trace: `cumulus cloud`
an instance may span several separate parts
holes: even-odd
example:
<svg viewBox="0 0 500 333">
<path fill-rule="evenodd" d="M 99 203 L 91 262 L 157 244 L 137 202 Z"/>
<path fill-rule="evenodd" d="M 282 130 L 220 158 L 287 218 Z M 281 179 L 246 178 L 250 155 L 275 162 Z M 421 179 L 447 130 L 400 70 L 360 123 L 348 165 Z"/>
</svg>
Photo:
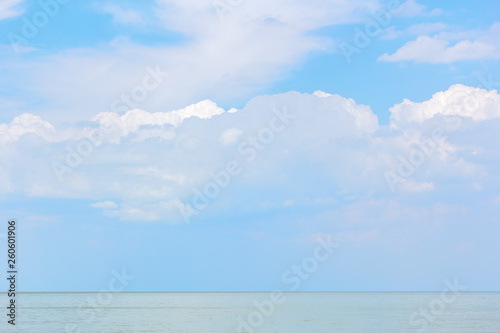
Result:
<svg viewBox="0 0 500 333">
<path fill-rule="evenodd" d="M 406 123 L 415 122 L 421 123 L 437 115 L 456 116 L 471 118 L 476 121 L 482 121 L 495 118 L 500 118 L 500 96 L 496 90 L 489 91 L 485 89 L 477 88 L 457 84 L 452 86 L 447 91 L 435 93 L 430 100 L 419 103 L 412 102 L 406 99 L 401 103 L 394 106 L 390 109 L 391 113 L 391 125 L 397 127 L 401 126 Z"/>
<path fill-rule="evenodd" d="M 32 133 L 44 138 L 50 142 L 55 132 L 55 128 L 48 122 L 43 120 L 38 116 L 31 114 L 25 113 L 13 119 L 13 121 L 9 124 L 0 124 L 0 142 L 5 143 L 12 141 L 16 141 L 23 135 L 28 133 Z"/>
<path fill-rule="evenodd" d="M 471 37 L 471 39 L 461 40 L 451 43 L 457 37 L 457 33 L 441 33 L 432 37 L 428 36 L 419 36 L 416 40 L 408 42 L 394 53 L 390 55 L 386 53 L 379 57 L 380 61 L 396 62 L 399 61 L 411 61 L 426 63 L 452 63 L 458 61 L 485 59 L 498 59 L 500 56 L 500 40 L 498 37 L 500 34 L 500 23 L 494 23 L 487 32 L 479 33 L 475 31 L 461 33 Z"/>
<path fill-rule="evenodd" d="M 170 223 L 184 222 L 180 211 L 192 208 L 194 197 L 227 166 L 228 161 L 236 160 L 242 168 L 242 173 L 230 179 L 230 184 L 214 198 L 205 213 L 211 215 L 234 206 L 249 212 L 272 209 L 300 209 L 301 205 L 337 206 L 341 200 L 357 201 L 368 195 L 390 198 L 393 194 L 384 176 L 389 171 L 402 178 L 394 188 L 399 192 L 414 195 L 422 192 L 445 196 L 459 185 L 464 189 L 485 192 L 500 179 L 496 165 L 499 159 L 494 141 L 488 138 L 496 135 L 500 119 L 500 97 L 497 92 L 455 84 L 446 91 L 437 93 L 427 101 L 416 103 L 407 100 L 391 108 L 391 124 L 382 127 L 370 108 L 338 95 L 319 92 L 312 94 L 288 93 L 254 98 L 241 110 L 226 112 L 210 101 L 204 101 L 180 110 L 163 113 L 135 110 L 125 114 L 115 113 L 98 114 L 83 126 L 76 124 L 70 128 L 55 126 L 34 115 L 24 115 L 8 124 L 0 125 L 2 136 L 0 143 L 4 158 L 0 163 L 0 192 L 41 197 L 82 198 L 99 200 L 91 206 L 102 209 L 107 217 L 138 221 L 164 221 Z M 104 129 L 105 119 L 112 120 L 117 132 L 103 132 L 99 142 L 91 141 L 86 134 L 89 129 Z M 404 163 L 413 163 L 418 156 L 419 162 L 401 176 L 398 171 Z M 435 140 L 432 132 L 441 129 L 441 136 Z"/>
<path fill-rule="evenodd" d="M 138 109 L 131 110 L 122 115 L 115 112 L 101 112 L 90 119 L 94 126 L 87 126 L 81 129 L 73 128 L 60 131 L 56 131 L 55 127 L 49 122 L 44 120 L 40 117 L 32 114 L 26 113 L 14 118 L 10 124 L 0 124 L 0 142 L 5 143 L 19 140 L 20 137 L 26 134 L 31 133 L 43 138 L 49 142 L 61 142 L 67 140 L 75 140 L 87 138 L 90 132 L 97 129 L 105 135 L 104 140 L 116 142 L 132 133 L 135 135 L 134 141 L 143 141 L 151 137 L 160 137 L 167 139 L 172 137 L 172 133 L 169 129 L 179 126 L 184 120 L 192 117 L 196 117 L 202 119 L 207 119 L 225 112 L 222 108 L 218 107 L 213 101 L 205 100 L 181 109 L 172 111 L 151 113 Z"/>
<path fill-rule="evenodd" d="M 130 110 L 123 115 L 113 112 L 104 112 L 96 115 L 91 120 L 98 123 L 102 127 L 107 128 L 111 131 L 117 132 L 120 137 L 128 135 L 137 131 L 140 127 L 149 126 L 158 126 L 163 127 L 169 125 L 176 127 L 180 125 L 183 120 L 193 117 L 204 119 L 208 119 L 213 116 L 223 114 L 224 110 L 216 105 L 215 103 L 209 100 L 205 100 L 182 109 L 166 112 L 161 112 L 151 113 L 138 109 Z"/>
<path fill-rule="evenodd" d="M 130 114 L 121 115 L 117 113 L 101 114 L 95 117 L 86 128 L 65 129 L 75 134 L 72 138 L 57 142 L 46 138 L 44 132 L 29 132 L 34 136 L 20 135 L 16 136 L 17 141 L 8 143 L 13 155 L 5 157 L 22 160 L 23 168 L 4 170 L 5 176 L 15 178 L 25 173 L 30 175 L 26 182 L 10 183 L 9 188 L 27 195 L 41 196 L 99 198 L 106 202 L 110 197 L 122 199 L 119 209 L 110 210 L 106 213 L 125 219 L 142 218 L 148 220 L 160 219 L 178 214 L 178 207 L 189 203 L 193 195 L 192 190 L 209 180 L 209 173 L 219 171 L 227 161 L 235 158 L 244 163 L 248 156 L 238 150 L 241 143 L 260 133 L 261 129 L 271 126 L 270 121 L 276 116 L 273 110 L 286 109 L 297 116 L 297 120 L 284 131 L 276 134 L 276 143 L 262 154 L 276 154 L 274 158 L 265 157 L 254 163 L 255 167 L 242 178 L 246 181 L 260 183 L 268 178 L 281 181 L 274 175 L 283 159 L 292 158 L 297 154 L 311 154 L 314 148 L 338 141 L 345 137 L 360 138 L 374 132 L 378 127 L 377 118 L 367 106 L 359 105 L 352 100 L 335 95 L 319 98 L 314 95 L 289 93 L 281 95 L 256 97 L 246 107 L 236 112 L 223 112 L 214 103 L 206 101 L 174 113 L 188 117 L 180 123 L 168 113 L 160 114 L 137 110 Z M 91 143 L 84 133 L 89 128 L 104 129 L 105 119 L 111 120 L 117 132 L 106 132 L 98 144 Z M 28 151 L 36 146 L 45 152 L 43 156 Z M 58 179 L 55 169 L 62 173 L 62 183 Z M 136 140 L 145 133 L 149 133 L 144 140 Z M 16 150 L 25 150 L 22 158 Z M 263 179 L 260 175 L 264 172 L 269 172 Z M 315 128 L 313 134 L 309 128 Z"/>
</svg>

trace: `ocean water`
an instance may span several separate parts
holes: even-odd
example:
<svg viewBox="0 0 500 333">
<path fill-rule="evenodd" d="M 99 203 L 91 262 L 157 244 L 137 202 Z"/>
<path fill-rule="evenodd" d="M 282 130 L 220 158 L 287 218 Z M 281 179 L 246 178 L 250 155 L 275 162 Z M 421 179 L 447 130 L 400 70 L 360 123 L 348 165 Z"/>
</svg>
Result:
<svg viewBox="0 0 500 333">
<path fill-rule="evenodd" d="M 500 293 L 481 293 L 467 292 L 442 294 L 438 292 L 320 292 L 316 293 L 286 293 L 273 301 L 271 293 L 127 293 L 105 294 L 83 293 L 26 293 L 18 295 L 16 326 L 7 325 L 6 315 L 2 314 L 1 332 L 55 333 L 62 332 L 121 332 L 168 332 L 177 333 L 194 332 L 198 333 L 213 332 L 258 332 L 267 333 L 330 332 L 356 333 L 429 332 L 500 333 Z M 8 300 L 5 294 L 1 299 Z"/>
</svg>

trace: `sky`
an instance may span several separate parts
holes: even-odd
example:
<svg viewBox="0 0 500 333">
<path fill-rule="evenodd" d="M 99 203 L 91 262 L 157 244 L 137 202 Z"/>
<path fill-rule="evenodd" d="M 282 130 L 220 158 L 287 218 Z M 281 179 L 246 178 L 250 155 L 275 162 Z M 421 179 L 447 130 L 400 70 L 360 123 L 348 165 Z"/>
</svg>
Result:
<svg viewBox="0 0 500 333">
<path fill-rule="evenodd" d="M 122 291 L 312 291 L 443 290 L 447 281 L 458 281 L 469 290 L 500 290 L 499 244 L 500 228 L 500 155 L 498 151 L 500 122 L 500 5 L 499 1 L 349 0 L 251 0 L 168 0 L 142 1 L 0 0 L 0 221 L 0 248 L 6 252 L 7 219 L 18 219 L 19 287 L 21 291 L 100 291 L 118 274 L 128 278 Z M 329 256 L 319 261 L 319 247 Z"/>
</svg>

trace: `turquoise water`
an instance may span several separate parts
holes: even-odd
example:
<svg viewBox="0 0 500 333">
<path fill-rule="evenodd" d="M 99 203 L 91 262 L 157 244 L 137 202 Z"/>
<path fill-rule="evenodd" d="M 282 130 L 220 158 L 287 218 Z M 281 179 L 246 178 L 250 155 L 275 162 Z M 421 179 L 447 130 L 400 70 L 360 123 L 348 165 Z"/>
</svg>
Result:
<svg viewBox="0 0 500 333">
<path fill-rule="evenodd" d="M 500 293 L 484 293 L 462 292 L 457 294 L 427 293 L 386 293 L 382 292 L 368 293 L 352 293 L 332 292 L 328 293 L 286 293 L 272 301 L 271 293 L 128 293 L 106 294 L 80 293 L 32 293 L 19 295 L 17 299 L 19 303 L 15 329 L 4 318 L 0 324 L 0 332 L 56 333 L 61 332 L 197 332 L 261 332 L 265 333 L 328 332 L 360 333 L 381 332 L 387 333 L 398 332 L 461 332 L 474 333 L 483 332 L 500 333 Z M 5 304 L 8 297 L 2 296 Z M 260 304 L 261 310 L 257 308 L 256 303 Z"/>
</svg>

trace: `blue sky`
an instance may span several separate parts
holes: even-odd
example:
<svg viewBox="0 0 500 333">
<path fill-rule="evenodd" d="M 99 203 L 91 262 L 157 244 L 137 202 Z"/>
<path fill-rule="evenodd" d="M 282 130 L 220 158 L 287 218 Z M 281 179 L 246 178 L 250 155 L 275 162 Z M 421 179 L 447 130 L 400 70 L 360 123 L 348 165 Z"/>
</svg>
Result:
<svg viewBox="0 0 500 333">
<path fill-rule="evenodd" d="M 27 291 L 93 291 L 105 288 L 114 271 L 124 268 L 135 277 L 125 291 L 161 291 L 288 290 L 282 274 L 313 254 L 319 239 L 332 238 L 341 246 L 301 286 L 301 290 L 442 290 L 446 279 L 457 279 L 471 290 L 499 290 L 500 272 L 497 262 L 500 211 L 498 133 L 500 122 L 500 75 L 499 2 L 389 1 L 368 0 L 215 2 L 206 0 L 106 1 L 101 2 L 0 0 L 0 217 L 19 219 L 21 289 Z M 231 161 L 241 170 L 229 175 L 227 187 L 214 183 L 213 174 L 227 174 Z M 198 204 L 211 183 L 217 192 L 204 207 Z M 372 36 L 365 36 L 368 27 L 374 28 Z M 365 45 L 356 42 L 362 33 Z M 346 47 L 357 51 L 346 55 Z"/>
</svg>

